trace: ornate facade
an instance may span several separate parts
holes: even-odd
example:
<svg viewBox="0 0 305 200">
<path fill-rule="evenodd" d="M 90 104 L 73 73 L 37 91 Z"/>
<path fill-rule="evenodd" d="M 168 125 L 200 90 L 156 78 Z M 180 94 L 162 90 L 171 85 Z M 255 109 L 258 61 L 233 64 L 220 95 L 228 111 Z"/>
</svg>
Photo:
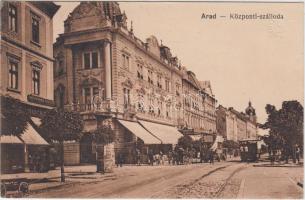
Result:
<svg viewBox="0 0 305 200">
<path fill-rule="evenodd" d="M 54 75 L 55 79 L 55 97 L 57 106 L 80 111 L 85 118 L 85 127 L 84 132 L 89 132 L 98 128 L 104 119 L 110 120 L 115 133 L 115 152 L 130 152 L 139 138 L 126 127 L 122 126 L 127 121 L 136 122 L 141 121 L 150 122 L 157 126 L 170 128 L 182 127 L 184 123 L 195 128 L 203 128 L 206 117 L 205 107 L 211 114 L 210 119 L 213 114 L 211 106 L 215 106 L 215 98 L 211 95 L 196 97 L 198 101 L 193 107 L 200 106 L 200 112 L 195 109 L 196 115 L 191 115 L 184 111 L 186 106 L 183 92 L 188 90 L 183 77 L 189 73 L 180 65 L 177 57 L 172 56 L 170 48 L 162 44 L 152 35 L 143 42 L 134 35 L 132 28 L 127 28 L 127 15 L 121 12 L 117 2 L 81 2 L 65 20 L 65 32 L 58 37 L 54 47 L 54 55 L 56 59 Z M 210 86 L 203 87 L 197 82 L 199 91 L 205 94 Z M 90 147 L 87 154 L 81 155 L 79 161 L 72 160 L 71 163 L 81 162 L 83 158 L 90 156 Z M 186 116 L 191 118 L 184 120 Z M 209 129 L 213 130 L 212 124 Z M 212 119 L 210 123 L 215 123 Z"/>
</svg>

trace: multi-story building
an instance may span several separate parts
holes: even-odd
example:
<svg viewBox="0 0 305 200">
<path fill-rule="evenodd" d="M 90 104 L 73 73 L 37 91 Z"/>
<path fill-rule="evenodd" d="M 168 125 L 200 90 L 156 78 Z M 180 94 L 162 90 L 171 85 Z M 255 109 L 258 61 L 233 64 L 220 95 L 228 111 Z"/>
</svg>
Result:
<svg viewBox="0 0 305 200">
<path fill-rule="evenodd" d="M 255 110 L 252 106 L 250 101 L 249 106 L 245 109 L 246 113 L 239 112 L 233 108 L 232 107 L 228 108 L 228 109 L 220 105 L 217 109 L 216 114 L 217 112 L 217 129 L 218 133 L 222 135 L 228 140 L 232 140 L 237 141 L 245 139 L 257 139 L 257 134 L 258 126 L 256 122 L 256 117 Z"/>
<path fill-rule="evenodd" d="M 215 109 L 216 100 L 212 94 L 210 84 L 193 79 L 195 75 L 180 65 L 178 58 L 173 56 L 169 47 L 159 43 L 155 36 L 150 36 L 144 43 L 133 34 L 133 27 L 127 28 L 127 19 L 126 14 L 122 13 L 117 2 L 81 2 L 65 20 L 65 32 L 58 37 L 54 47 L 54 55 L 56 59 L 54 74 L 55 80 L 55 97 L 57 106 L 79 110 L 85 119 L 84 135 L 80 142 L 66 144 L 74 147 L 73 157 L 71 153 L 66 158 L 66 163 L 74 163 L 94 161 L 93 142 L 88 133 L 96 129 L 106 121 L 110 122 L 115 132 L 115 152 L 124 154 L 126 162 L 132 162 L 132 153 L 140 138 L 146 144 L 175 144 L 182 135 L 177 128 L 186 125 L 193 128 L 215 132 L 216 128 Z M 187 100 L 185 93 L 190 94 L 189 106 L 185 104 Z"/>
<path fill-rule="evenodd" d="M 216 107 L 216 100 L 212 93 L 211 86 L 209 81 L 199 81 L 193 72 L 184 69 L 182 79 L 182 87 L 184 100 L 183 107 L 183 118 L 184 120 L 183 127 L 185 130 L 189 129 L 193 129 L 195 134 L 205 133 L 216 134 L 216 113 L 215 115 Z"/>
<path fill-rule="evenodd" d="M 201 86 L 201 93 L 203 96 L 203 103 L 205 116 L 204 117 L 203 124 L 203 128 L 204 132 L 213 133 L 215 134 L 217 132 L 216 125 L 216 105 L 217 101 L 214 94 L 213 94 L 210 81 L 199 81 Z"/>
<path fill-rule="evenodd" d="M 79 110 L 85 119 L 85 127 L 84 132 L 89 132 L 96 129 L 107 119 L 115 130 L 115 151 L 125 154 L 125 162 L 132 162 L 132 151 L 139 138 L 149 144 L 154 143 L 172 144 L 176 143 L 181 134 L 175 127 L 178 123 L 178 119 L 182 118 L 182 73 L 177 57 L 173 57 L 169 48 L 159 43 L 155 37 L 151 36 L 144 43 L 134 35 L 132 28 L 128 29 L 125 13 L 121 12 L 117 2 L 81 2 L 65 20 L 65 31 L 59 37 L 54 45 L 54 53 L 56 60 L 54 75 L 55 79 L 55 98 L 58 106 Z M 95 158 L 92 150 L 90 134 L 85 134 L 80 143 L 74 143 L 74 156 L 67 157 L 66 163 L 90 162 Z"/>
<path fill-rule="evenodd" d="M 51 2 L 36 2 L 6 1 L 1 4 L 1 70 L 0 93 L 4 96 L 10 96 L 21 101 L 24 105 L 24 109 L 28 111 L 32 117 L 37 117 L 41 118 L 46 111 L 54 106 L 53 97 L 53 44 L 53 22 L 52 18 L 59 8 L 59 6 Z M 38 141 L 27 141 L 27 134 L 34 134 L 32 127 L 28 127 L 28 131 L 24 133 L 21 139 L 23 143 L 31 142 L 35 144 Z M 23 160 L 27 163 L 27 157 Z M 30 129 L 33 133 L 29 133 Z M 41 136 L 37 135 L 33 138 Z M 27 154 L 29 152 L 25 150 Z"/>
<path fill-rule="evenodd" d="M 217 119 L 217 132 L 218 134 L 223 136 L 224 138 L 228 140 L 232 140 L 237 141 L 237 118 L 235 114 L 221 105 L 219 105 L 216 111 Z"/>
</svg>

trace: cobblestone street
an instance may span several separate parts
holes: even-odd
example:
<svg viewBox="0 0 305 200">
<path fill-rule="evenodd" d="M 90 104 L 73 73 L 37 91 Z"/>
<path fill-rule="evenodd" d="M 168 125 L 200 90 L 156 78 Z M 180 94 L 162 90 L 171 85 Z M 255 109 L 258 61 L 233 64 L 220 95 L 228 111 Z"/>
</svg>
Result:
<svg viewBox="0 0 305 200">
<path fill-rule="evenodd" d="M 80 181 L 73 184 L 68 184 L 58 188 L 33 193 L 28 196 L 41 198 L 45 197 L 60 198 L 58 197 L 75 198 L 238 198 L 251 198 L 253 193 L 257 195 L 254 197 L 269 198 L 302 198 L 302 188 L 297 185 L 297 182 L 291 181 L 303 178 L 303 170 L 302 166 L 286 167 L 257 167 L 253 164 L 234 162 L 218 162 L 213 165 L 207 163 L 203 164 L 198 164 L 175 166 L 125 166 L 121 168 L 116 168 L 114 174 L 98 175 L 97 173 L 98 178 L 90 181 Z M 262 187 L 269 188 L 262 191 Z M 273 176 L 277 173 L 277 179 Z M 276 187 L 269 187 L 272 185 L 276 185 Z"/>
</svg>

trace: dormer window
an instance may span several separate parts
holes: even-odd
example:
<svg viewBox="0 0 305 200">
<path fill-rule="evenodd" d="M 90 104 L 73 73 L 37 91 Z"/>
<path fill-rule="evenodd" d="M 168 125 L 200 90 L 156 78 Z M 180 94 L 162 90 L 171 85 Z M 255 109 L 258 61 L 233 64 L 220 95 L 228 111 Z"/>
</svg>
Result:
<svg viewBox="0 0 305 200">
<path fill-rule="evenodd" d="M 85 52 L 83 55 L 83 68 L 86 69 L 92 69 L 97 68 L 99 67 L 98 52 L 94 51 L 90 52 Z"/>
</svg>

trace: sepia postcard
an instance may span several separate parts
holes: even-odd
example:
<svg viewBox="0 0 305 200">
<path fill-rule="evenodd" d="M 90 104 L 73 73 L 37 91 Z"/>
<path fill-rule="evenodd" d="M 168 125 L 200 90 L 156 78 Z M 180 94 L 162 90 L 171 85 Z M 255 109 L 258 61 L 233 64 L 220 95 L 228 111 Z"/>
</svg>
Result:
<svg viewBox="0 0 305 200">
<path fill-rule="evenodd" d="M 1 1 L 1 70 L 0 74 L 1 118 L 0 146 L 1 168 L 1 198 L 106 198 L 205 199 L 303 199 L 304 95 L 304 2 L 244 1 L 8 1 Z"/>
</svg>

